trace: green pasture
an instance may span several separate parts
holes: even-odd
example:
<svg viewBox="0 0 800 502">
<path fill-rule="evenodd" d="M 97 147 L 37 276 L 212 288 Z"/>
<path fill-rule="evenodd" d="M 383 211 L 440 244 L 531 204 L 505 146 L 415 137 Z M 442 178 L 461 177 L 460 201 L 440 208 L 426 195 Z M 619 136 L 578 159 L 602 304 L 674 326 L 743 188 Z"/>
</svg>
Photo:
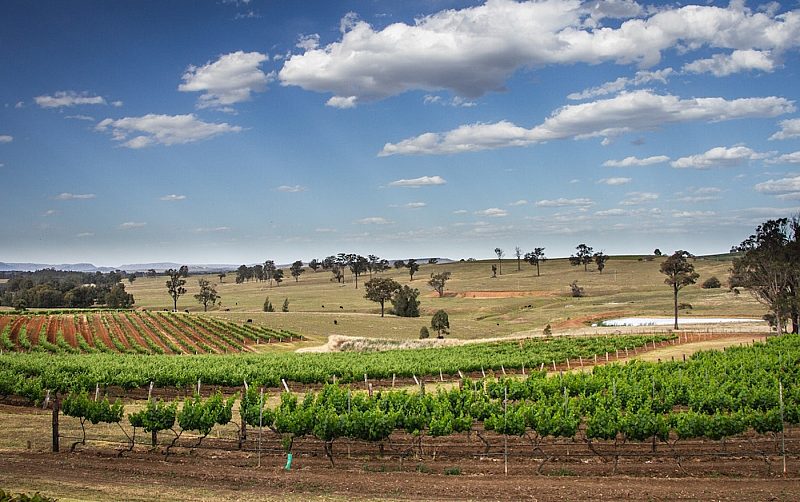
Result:
<svg viewBox="0 0 800 502">
<path fill-rule="evenodd" d="M 593 321 L 622 316 L 672 316 L 672 294 L 658 268 L 664 258 L 644 259 L 634 256 L 610 257 L 602 274 L 590 265 L 587 272 L 564 259 L 550 260 L 541 265 L 541 276 L 537 277 L 535 268 L 523 262 L 518 271 L 515 258 L 502 260 L 502 275 L 491 278 L 491 265 L 498 261 L 459 262 L 433 265 L 423 264 L 411 282 L 407 269 L 392 269 L 381 274 L 420 290 L 421 318 L 380 317 L 380 305 L 364 298 L 364 284 L 369 278 L 368 273 L 359 278 L 358 290 L 348 271 L 345 284 L 337 284 L 329 271 L 314 272 L 309 269 L 296 281 L 290 276 L 279 285 L 253 281 L 235 284 L 235 272 L 229 272 L 221 283 L 217 275 L 208 275 L 221 297 L 221 303 L 208 312 L 238 322 L 252 322 L 301 333 L 310 339 L 305 345 L 323 343 L 331 334 L 398 339 L 417 338 L 421 326 L 429 325 L 432 314 L 441 308 L 450 315 L 451 337 L 473 339 L 503 336 L 526 330 L 540 331 L 550 323 L 554 333 L 588 325 Z M 760 317 L 766 310 L 745 291 L 736 294 L 725 287 L 718 289 L 701 289 L 700 284 L 713 275 L 726 284 L 731 261 L 715 258 L 693 260 L 700 277 L 698 283 L 682 290 L 678 301 L 691 304 L 693 309 L 680 311 L 682 316 Z M 125 287 L 135 296 L 136 308 L 172 309 L 172 301 L 166 290 L 164 276 L 150 278 L 141 277 Z M 178 309 L 201 312 L 203 307 L 192 296 L 198 292 L 199 275 L 187 277 L 187 293 L 178 300 Z M 427 284 L 430 273 L 449 271 L 452 275 L 442 299 Z M 585 291 L 585 298 L 572 298 L 569 285 L 576 280 Z M 262 306 L 268 296 L 277 312 L 263 313 Z M 279 312 L 286 297 L 289 301 L 289 313 Z"/>
</svg>

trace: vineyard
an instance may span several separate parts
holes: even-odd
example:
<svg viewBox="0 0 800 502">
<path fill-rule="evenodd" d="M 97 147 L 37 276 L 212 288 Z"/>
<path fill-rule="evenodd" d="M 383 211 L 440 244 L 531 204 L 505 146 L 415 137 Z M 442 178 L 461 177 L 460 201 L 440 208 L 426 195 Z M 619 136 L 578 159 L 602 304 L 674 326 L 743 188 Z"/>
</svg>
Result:
<svg viewBox="0 0 800 502">
<path fill-rule="evenodd" d="M 379 473 L 402 472 L 520 476 L 515 483 L 536 474 L 551 476 L 606 476 L 617 473 L 653 476 L 708 477 L 772 476 L 797 472 L 800 450 L 800 335 L 786 335 L 748 346 L 729 346 L 723 351 L 699 352 L 685 360 L 617 363 L 614 359 L 679 342 L 676 337 L 654 336 L 567 337 L 379 353 L 206 355 L 187 357 L 134 354 L 92 354 L 6 353 L 0 357 L 0 397 L 52 407 L 54 434 L 75 457 L 105 470 L 92 459 L 118 455 L 148 471 L 160 471 L 168 464 L 200 463 L 226 479 L 239 479 L 241 466 L 301 469 L 302 479 L 312 479 L 319 471 Z M 38 427 L 42 440 L 48 437 L 49 420 Z M 451 384 L 436 384 L 446 374 Z"/>
<path fill-rule="evenodd" d="M 253 345 L 303 339 L 300 335 L 284 330 L 276 330 L 247 323 L 237 324 L 210 316 L 142 311 L 106 311 L 98 312 L 87 311 L 75 313 L 54 313 L 23 315 L 0 315 L 0 350 L 16 352 L 38 352 L 63 354 L 94 353 L 147 354 L 219 354 L 245 352 L 254 352 Z"/>
<path fill-rule="evenodd" d="M 478 372 L 483 377 L 486 371 L 501 373 L 511 369 L 523 373 L 546 369 L 567 369 L 595 362 L 612 360 L 646 347 L 651 348 L 676 342 L 676 337 L 669 335 L 598 337 L 560 337 L 467 345 L 454 347 L 363 353 L 352 352 L 313 354 L 284 353 L 220 355 L 208 354 L 189 357 L 130 354 L 63 354 L 56 358 L 45 352 L 11 353 L 0 356 L 0 395 L 15 395 L 24 396 L 35 402 L 40 401 L 46 390 L 65 392 L 75 390 L 93 390 L 97 385 L 127 389 L 143 388 L 151 383 L 157 388 L 190 388 L 199 381 L 206 385 L 230 387 L 240 386 L 245 381 L 257 386 L 278 387 L 283 380 L 305 384 L 321 384 L 335 380 L 344 383 L 372 379 L 412 378 L 433 375 L 455 375 Z"/>
</svg>

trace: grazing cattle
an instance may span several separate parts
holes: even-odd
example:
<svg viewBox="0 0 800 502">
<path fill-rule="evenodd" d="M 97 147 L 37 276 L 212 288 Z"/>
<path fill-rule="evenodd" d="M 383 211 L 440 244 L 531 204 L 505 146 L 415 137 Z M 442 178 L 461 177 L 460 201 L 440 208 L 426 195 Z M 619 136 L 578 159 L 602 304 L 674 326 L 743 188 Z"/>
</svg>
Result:
<svg viewBox="0 0 800 502">
<path fill-rule="evenodd" d="M 333 322 L 334 325 L 337 325 L 338 323 L 336 319 L 334 319 Z"/>
<path fill-rule="evenodd" d="M 247 319 L 247 323 L 252 323 L 252 319 Z"/>
</svg>

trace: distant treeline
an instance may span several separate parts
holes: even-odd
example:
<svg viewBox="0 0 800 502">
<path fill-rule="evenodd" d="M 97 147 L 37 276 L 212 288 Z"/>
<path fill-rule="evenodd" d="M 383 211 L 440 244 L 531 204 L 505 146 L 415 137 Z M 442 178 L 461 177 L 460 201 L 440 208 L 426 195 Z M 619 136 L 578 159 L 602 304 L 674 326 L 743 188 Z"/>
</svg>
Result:
<svg viewBox="0 0 800 502">
<path fill-rule="evenodd" d="M 8 279 L 7 283 L 0 284 L 0 306 L 10 306 L 18 309 L 33 308 L 87 308 L 97 305 L 105 305 L 111 308 L 130 308 L 134 303 L 133 295 L 125 292 L 125 288 L 121 281 L 125 278 L 133 280 L 136 276 L 129 276 L 122 272 L 97 273 L 65 271 L 50 269 L 44 269 L 33 272 L 3 272 L 0 277 Z"/>
</svg>

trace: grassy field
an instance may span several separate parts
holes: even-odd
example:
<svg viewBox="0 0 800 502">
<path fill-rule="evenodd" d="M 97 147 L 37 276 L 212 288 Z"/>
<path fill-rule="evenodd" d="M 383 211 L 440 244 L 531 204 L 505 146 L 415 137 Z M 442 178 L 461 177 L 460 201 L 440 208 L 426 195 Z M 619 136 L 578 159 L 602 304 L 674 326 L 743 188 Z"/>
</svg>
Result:
<svg viewBox="0 0 800 502">
<path fill-rule="evenodd" d="M 465 262 L 431 265 L 424 264 L 411 282 L 406 269 L 386 271 L 382 275 L 419 289 L 422 316 L 418 318 L 381 317 L 379 304 L 364 299 L 363 283 L 369 279 L 368 275 L 360 276 L 357 290 L 350 274 L 346 274 L 346 284 L 333 283 L 329 272 L 307 270 L 296 283 L 291 276 L 279 286 L 254 281 L 235 285 L 235 273 L 230 272 L 221 284 L 217 275 L 205 276 L 214 282 L 223 302 L 209 312 L 237 322 L 249 320 L 278 329 L 288 329 L 304 335 L 311 340 L 301 345 L 322 344 L 331 334 L 397 339 L 417 339 L 420 327 L 429 325 L 432 314 L 439 309 L 448 311 L 452 338 L 475 339 L 503 336 L 525 331 L 540 331 L 549 323 L 555 333 L 586 326 L 603 319 L 635 315 L 668 317 L 672 315 L 672 295 L 659 269 L 662 258 L 640 261 L 638 257 L 611 257 L 602 275 L 591 266 L 587 272 L 563 259 L 546 261 L 541 267 L 541 276 L 537 278 L 535 268 L 523 262 L 518 272 L 516 260 L 503 260 L 503 275 L 491 278 L 491 261 Z M 681 316 L 760 317 L 766 311 L 746 292 L 736 295 L 725 287 L 718 289 L 703 289 L 698 285 L 711 276 L 717 276 L 725 285 L 731 264 L 727 259 L 696 259 L 693 264 L 700 275 L 699 283 L 681 290 L 679 301 L 692 304 L 693 309 L 681 311 Z M 135 296 L 137 308 L 171 309 L 172 302 L 166 291 L 164 277 L 139 278 L 126 288 Z M 187 278 L 187 293 L 178 300 L 178 309 L 202 312 L 202 306 L 192 296 L 198 292 L 198 275 Z M 426 284 L 432 272 L 450 271 L 452 275 L 442 299 Z M 575 280 L 585 289 L 586 297 L 572 298 L 569 284 Z M 268 296 L 278 312 L 264 313 L 261 308 Z M 288 297 L 289 313 L 280 312 L 280 307 Z M 296 348 L 296 343 L 283 349 Z"/>
</svg>

